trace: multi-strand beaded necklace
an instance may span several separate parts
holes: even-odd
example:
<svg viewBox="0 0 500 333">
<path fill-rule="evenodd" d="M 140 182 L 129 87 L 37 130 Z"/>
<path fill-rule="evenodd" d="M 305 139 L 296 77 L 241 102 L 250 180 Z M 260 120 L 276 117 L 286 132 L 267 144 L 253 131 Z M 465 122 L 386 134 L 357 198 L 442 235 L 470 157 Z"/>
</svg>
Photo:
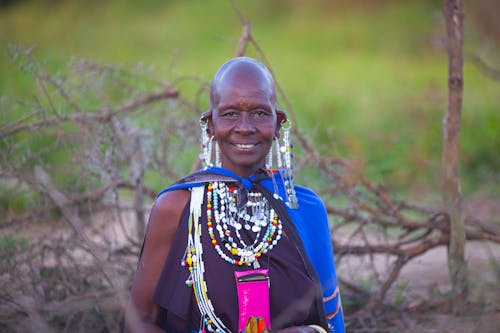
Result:
<svg viewBox="0 0 500 333">
<path fill-rule="evenodd" d="M 207 185 L 207 199 L 206 212 L 208 233 L 215 250 L 222 259 L 233 265 L 259 267 L 258 258 L 270 251 L 280 239 L 282 234 L 282 223 L 277 214 L 268 201 L 260 192 L 249 192 L 245 197 L 239 193 L 237 188 L 228 186 L 223 182 L 212 182 Z M 208 331 L 220 333 L 230 331 L 215 314 L 214 308 L 208 296 L 206 282 L 204 278 L 203 246 L 201 240 L 201 210 L 204 194 L 204 187 L 196 187 L 191 190 L 191 198 L 190 215 L 188 227 L 188 243 L 186 252 L 181 262 L 182 266 L 187 266 L 190 272 L 190 278 L 185 282 L 193 288 L 204 326 Z M 244 229 L 253 241 L 246 242 L 241 235 Z M 238 199 L 244 197 L 248 200 L 243 205 Z"/>
<path fill-rule="evenodd" d="M 268 200 L 259 192 L 248 192 L 248 200 L 242 209 L 238 209 L 237 201 L 238 193 L 236 188 L 228 187 L 225 183 L 215 182 L 208 185 L 207 196 L 207 225 L 212 244 L 220 257 L 231 264 L 240 266 L 245 265 L 249 266 L 258 263 L 257 258 L 271 250 L 281 237 L 282 226 L 277 214 L 269 204 Z M 251 244 L 245 242 L 240 233 L 243 228 L 255 236 Z M 219 236 L 219 242 L 216 238 L 216 231 Z"/>
</svg>

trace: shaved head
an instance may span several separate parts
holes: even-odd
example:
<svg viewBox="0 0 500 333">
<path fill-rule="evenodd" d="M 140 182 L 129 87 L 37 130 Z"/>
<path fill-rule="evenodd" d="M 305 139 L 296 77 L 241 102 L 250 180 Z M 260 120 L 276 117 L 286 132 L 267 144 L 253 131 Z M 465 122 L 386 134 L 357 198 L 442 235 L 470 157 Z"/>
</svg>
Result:
<svg viewBox="0 0 500 333">
<path fill-rule="evenodd" d="M 260 62 L 254 59 L 246 57 L 237 57 L 225 62 L 218 70 L 212 79 L 210 93 L 210 109 L 212 110 L 219 103 L 221 91 L 228 88 L 229 86 L 236 87 L 250 82 L 265 89 L 267 94 L 268 93 L 273 104 L 276 108 L 276 91 L 274 78 L 268 68 Z"/>
<path fill-rule="evenodd" d="M 265 168 L 266 159 L 274 140 L 279 137 L 281 125 L 287 119 L 284 110 L 277 110 L 277 103 L 275 81 L 269 69 L 260 62 L 254 59 L 245 57 L 236 57 L 224 63 L 215 74 L 211 84 L 210 95 L 210 110 L 204 113 L 200 120 L 207 122 L 207 133 L 216 143 L 220 150 L 220 160 L 223 167 L 242 177 L 247 177 L 260 168 Z"/>
</svg>

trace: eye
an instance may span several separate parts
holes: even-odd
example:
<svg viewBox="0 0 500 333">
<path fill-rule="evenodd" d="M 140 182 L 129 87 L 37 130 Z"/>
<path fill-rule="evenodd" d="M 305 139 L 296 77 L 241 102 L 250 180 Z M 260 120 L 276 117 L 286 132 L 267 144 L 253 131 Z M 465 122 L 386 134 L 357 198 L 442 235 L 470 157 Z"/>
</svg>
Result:
<svg viewBox="0 0 500 333">
<path fill-rule="evenodd" d="M 268 111 L 263 109 L 257 109 L 253 111 L 253 113 L 255 116 L 262 117 L 266 117 L 271 115 L 271 112 Z"/>
<path fill-rule="evenodd" d="M 234 118 L 238 116 L 238 113 L 234 110 L 228 109 L 223 111 L 218 115 L 223 118 Z"/>
</svg>

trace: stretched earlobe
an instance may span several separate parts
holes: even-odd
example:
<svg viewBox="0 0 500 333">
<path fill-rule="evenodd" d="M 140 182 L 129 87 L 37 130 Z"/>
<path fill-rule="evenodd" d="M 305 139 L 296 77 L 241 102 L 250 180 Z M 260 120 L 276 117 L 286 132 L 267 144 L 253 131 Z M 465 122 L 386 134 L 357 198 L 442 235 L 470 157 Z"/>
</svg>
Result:
<svg viewBox="0 0 500 333">
<path fill-rule="evenodd" d="M 276 109 L 277 119 L 277 123 L 280 124 L 280 125 L 288 120 L 287 116 L 285 111 L 283 110 Z"/>
<path fill-rule="evenodd" d="M 204 128 L 209 136 L 210 137 L 214 135 L 212 119 L 212 111 L 210 110 L 205 112 L 201 115 L 199 120 L 200 124 L 205 124 Z"/>
<path fill-rule="evenodd" d="M 212 112 L 210 109 L 209 111 L 203 112 L 200 117 L 199 122 L 200 120 L 200 124 L 202 122 L 206 122 L 211 121 L 212 116 Z"/>
<path fill-rule="evenodd" d="M 280 137 L 280 131 L 282 127 L 282 125 L 288 121 L 287 115 L 286 115 L 285 111 L 277 109 L 276 110 L 277 118 L 276 127 L 276 131 L 275 136 L 278 140 Z"/>
</svg>

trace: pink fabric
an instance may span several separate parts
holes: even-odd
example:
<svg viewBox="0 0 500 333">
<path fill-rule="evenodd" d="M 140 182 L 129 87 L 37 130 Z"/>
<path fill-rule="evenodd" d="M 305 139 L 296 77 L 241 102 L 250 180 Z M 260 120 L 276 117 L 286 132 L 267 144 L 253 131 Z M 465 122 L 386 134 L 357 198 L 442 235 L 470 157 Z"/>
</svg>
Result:
<svg viewBox="0 0 500 333">
<path fill-rule="evenodd" d="M 237 288 L 239 310 L 238 329 L 239 332 L 243 331 L 250 316 L 259 317 L 263 317 L 266 324 L 267 330 L 271 329 L 269 293 L 269 286 L 268 269 L 257 269 L 259 270 L 254 270 L 238 272 L 234 272 Z"/>
</svg>

